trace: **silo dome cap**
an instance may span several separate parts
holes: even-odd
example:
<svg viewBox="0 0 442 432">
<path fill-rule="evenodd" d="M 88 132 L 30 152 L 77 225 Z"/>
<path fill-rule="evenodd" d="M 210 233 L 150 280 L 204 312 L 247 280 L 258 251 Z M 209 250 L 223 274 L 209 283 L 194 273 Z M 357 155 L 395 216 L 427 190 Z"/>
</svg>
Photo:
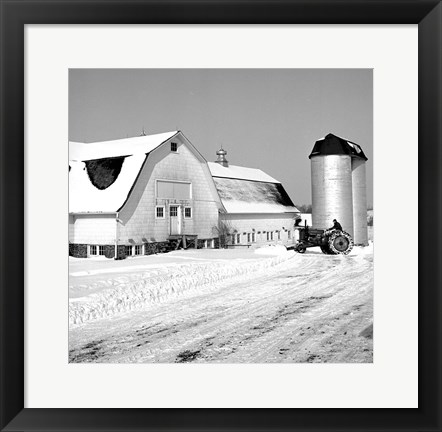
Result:
<svg viewBox="0 0 442 432">
<path fill-rule="evenodd" d="M 325 155 L 348 155 L 352 157 L 356 157 L 364 159 L 365 161 L 368 160 L 363 151 L 361 147 L 357 144 L 353 142 L 337 136 L 333 134 L 329 133 L 327 136 L 315 142 L 313 149 L 309 157 Z"/>
</svg>

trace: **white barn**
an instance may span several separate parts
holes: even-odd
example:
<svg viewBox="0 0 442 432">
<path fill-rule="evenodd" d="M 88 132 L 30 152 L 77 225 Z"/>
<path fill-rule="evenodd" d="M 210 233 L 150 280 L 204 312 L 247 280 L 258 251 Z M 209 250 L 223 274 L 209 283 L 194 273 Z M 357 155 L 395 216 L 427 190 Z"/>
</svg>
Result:
<svg viewBox="0 0 442 432">
<path fill-rule="evenodd" d="M 109 258 L 124 258 L 128 256 L 154 253 L 165 249 L 170 241 L 181 240 L 199 247 L 217 247 L 221 238 L 223 245 L 250 245 L 266 242 L 272 243 L 288 241 L 292 237 L 293 221 L 298 212 L 280 183 L 259 170 L 231 166 L 221 163 L 208 163 L 181 131 L 94 143 L 69 142 L 69 252 L 71 256 L 84 257 L 103 255 Z"/>
</svg>

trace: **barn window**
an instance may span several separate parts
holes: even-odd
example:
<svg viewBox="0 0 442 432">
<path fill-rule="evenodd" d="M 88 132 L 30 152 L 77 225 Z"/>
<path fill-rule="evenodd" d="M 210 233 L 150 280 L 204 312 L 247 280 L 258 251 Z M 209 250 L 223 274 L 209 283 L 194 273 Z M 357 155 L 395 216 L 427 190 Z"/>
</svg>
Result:
<svg viewBox="0 0 442 432">
<path fill-rule="evenodd" d="M 90 245 L 90 247 L 89 254 L 92 256 L 105 255 L 105 248 L 104 246 Z"/>
<path fill-rule="evenodd" d="M 185 219 L 186 218 L 192 218 L 192 208 L 190 207 L 185 207 L 184 212 Z"/>
<path fill-rule="evenodd" d="M 268 232 L 266 233 L 267 237 L 267 241 L 271 240 L 270 239 L 270 232 Z"/>
<path fill-rule="evenodd" d="M 252 234 L 252 242 L 255 242 L 256 240 L 256 236 L 254 232 Z"/>
<path fill-rule="evenodd" d="M 241 241 L 241 234 L 237 234 L 236 237 L 236 242 L 238 245 Z"/>
<path fill-rule="evenodd" d="M 132 254 L 132 246 L 128 245 L 128 247 L 126 244 L 125 249 L 125 255 L 127 256 L 131 256 Z"/>
<path fill-rule="evenodd" d="M 278 240 L 280 240 L 280 231 L 277 231 L 278 236 Z"/>
<path fill-rule="evenodd" d="M 168 199 L 187 200 L 191 199 L 191 183 L 187 182 L 182 182 L 163 180 L 157 180 L 157 198 Z"/>
<path fill-rule="evenodd" d="M 173 217 L 177 217 L 178 215 L 178 206 L 170 206 L 170 216 Z"/>
<path fill-rule="evenodd" d="M 142 247 L 144 246 L 140 245 L 135 245 L 135 255 L 142 255 Z"/>
<path fill-rule="evenodd" d="M 173 152 L 177 152 L 177 143 L 171 142 L 171 151 Z"/>
<path fill-rule="evenodd" d="M 251 234 L 249 233 L 247 233 L 247 242 L 250 243 L 251 241 Z"/>
<path fill-rule="evenodd" d="M 157 206 L 156 209 L 156 218 L 160 219 L 164 219 L 165 215 L 165 207 L 163 206 Z"/>
</svg>

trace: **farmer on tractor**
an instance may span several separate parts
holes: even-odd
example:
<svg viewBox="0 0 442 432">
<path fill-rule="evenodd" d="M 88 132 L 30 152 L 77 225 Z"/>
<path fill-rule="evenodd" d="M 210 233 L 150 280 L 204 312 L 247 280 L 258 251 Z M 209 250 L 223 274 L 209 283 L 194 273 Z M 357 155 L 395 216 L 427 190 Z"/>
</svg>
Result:
<svg viewBox="0 0 442 432">
<path fill-rule="evenodd" d="M 343 231 L 341 224 L 335 219 L 333 219 L 333 227 L 329 228 L 329 230 L 336 230 Z"/>
<path fill-rule="evenodd" d="M 332 228 L 326 230 L 322 229 L 309 228 L 307 225 L 299 230 L 299 238 L 294 249 L 300 253 L 305 253 L 307 248 L 320 246 L 321 251 L 325 254 L 339 254 L 346 255 L 353 249 L 353 241 L 350 235 L 343 230 L 341 224 L 334 218 Z"/>
</svg>

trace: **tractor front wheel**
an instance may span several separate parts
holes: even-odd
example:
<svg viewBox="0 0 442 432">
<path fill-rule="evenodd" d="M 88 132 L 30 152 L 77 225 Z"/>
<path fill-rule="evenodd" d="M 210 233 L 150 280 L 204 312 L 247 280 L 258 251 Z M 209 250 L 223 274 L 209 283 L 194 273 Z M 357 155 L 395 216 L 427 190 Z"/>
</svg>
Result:
<svg viewBox="0 0 442 432">
<path fill-rule="evenodd" d="M 353 248 L 353 241 L 350 235 L 343 231 L 334 231 L 329 238 L 328 246 L 330 250 L 333 254 L 340 254 L 347 255 Z"/>
<path fill-rule="evenodd" d="M 302 254 L 305 253 L 306 249 L 306 247 L 302 244 L 301 244 L 297 246 L 296 249 L 297 252 Z"/>
</svg>

